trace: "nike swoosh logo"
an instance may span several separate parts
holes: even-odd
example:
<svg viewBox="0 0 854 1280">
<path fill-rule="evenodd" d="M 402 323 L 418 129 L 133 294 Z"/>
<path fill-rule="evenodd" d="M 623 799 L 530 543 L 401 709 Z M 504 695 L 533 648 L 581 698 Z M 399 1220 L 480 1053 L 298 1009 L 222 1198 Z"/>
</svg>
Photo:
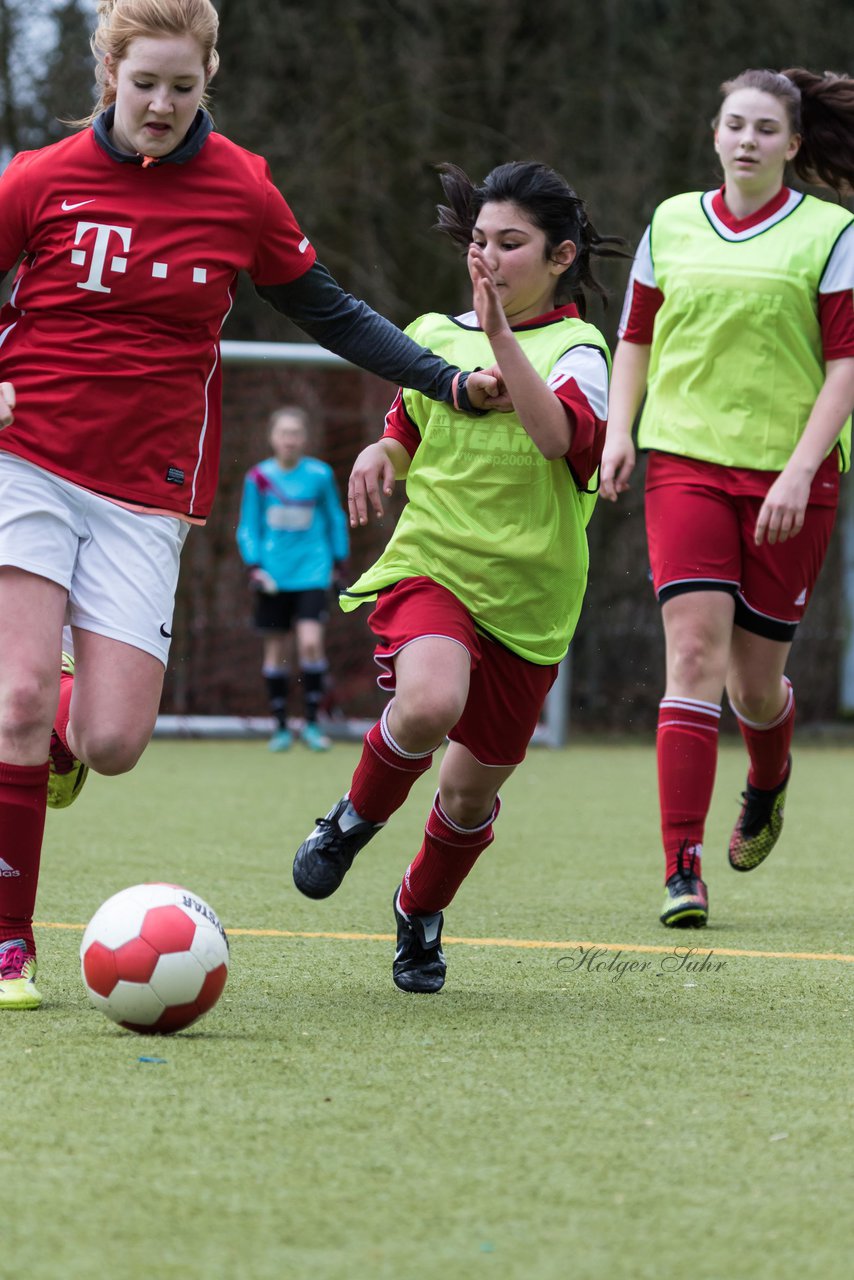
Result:
<svg viewBox="0 0 854 1280">
<path fill-rule="evenodd" d="M 160 628 L 160 634 L 165 638 L 172 638 L 172 633 L 165 629 L 165 625 L 161 623 Z"/>
<path fill-rule="evenodd" d="M 74 203 L 69 203 L 67 199 L 62 201 L 61 208 L 64 211 L 72 211 L 91 203 L 95 202 L 95 198 L 91 198 L 86 200 Z"/>
</svg>

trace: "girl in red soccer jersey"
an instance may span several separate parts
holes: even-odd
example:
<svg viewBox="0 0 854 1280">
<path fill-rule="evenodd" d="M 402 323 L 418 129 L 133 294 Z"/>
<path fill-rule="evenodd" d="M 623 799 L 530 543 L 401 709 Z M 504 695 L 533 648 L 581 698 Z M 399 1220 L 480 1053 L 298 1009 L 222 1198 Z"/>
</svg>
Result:
<svg viewBox="0 0 854 1280">
<path fill-rule="evenodd" d="M 608 356 L 604 338 L 578 314 L 584 285 L 599 288 L 590 270 L 590 255 L 617 252 L 592 227 L 580 200 L 561 177 L 540 164 L 500 165 L 476 188 L 460 170 L 445 165 L 442 182 L 449 204 L 440 208 L 440 227 L 467 250 L 475 309 L 461 316 L 428 314 L 411 325 L 412 335 L 449 358 L 499 364 L 515 413 L 470 429 L 460 414 L 434 406 L 419 393 L 400 392 L 387 417 L 383 438 L 360 453 L 352 472 L 348 497 L 352 525 L 366 524 L 370 509 L 379 517 L 396 477 L 407 477 L 407 504 L 387 547 L 376 563 L 341 598 L 345 609 L 376 599 L 369 623 L 377 638 L 376 659 L 385 672 L 379 683 L 396 694 L 369 733 L 349 791 L 299 847 L 294 864 L 294 883 L 307 896 L 324 899 L 337 889 L 357 853 L 401 806 L 417 778 L 429 769 L 437 744 L 450 737 L 422 845 L 393 896 L 398 940 L 392 979 L 405 992 L 437 992 L 444 984 L 446 965 L 441 946 L 443 911 L 492 838 L 500 787 L 521 762 L 578 617 L 587 575 L 586 523 L 595 499 L 588 488 L 598 466 L 607 412 Z"/>
<path fill-rule="evenodd" d="M 343 292 L 319 263 L 262 160 L 215 133 L 202 101 L 216 66 L 217 13 L 210 0 L 104 0 L 93 42 L 102 97 L 91 126 L 58 144 L 15 157 L 0 180 L 0 278 L 24 257 L 0 320 L 0 554 L 0 1010 L 38 1006 L 32 926 L 46 803 L 61 807 L 74 801 L 89 768 L 111 775 L 133 768 L 154 728 L 169 644 L 179 555 L 188 527 L 208 515 L 216 481 L 220 434 L 219 332 L 231 305 L 238 271 L 248 271 L 260 294 L 324 345 L 374 372 L 451 402 L 460 410 L 496 403 L 497 379 L 486 372 L 468 376 L 418 346 L 366 306 Z M 66 616 L 73 629 L 77 671 L 66 657 L 60 682 L 61 633 Z"/>
<path fill-rule="evenodd" d="M 645 392 L 638 440 L 649 452 L 646 482 L 646 520 L 653 579 L 664 622 L 667 672 L 658 725 L 658 766 L 666 888 L 661 920 L 667 926 L 705 925 L 709 898 L 701 873 L 702 842 L 715 774 L 721 697 L 725 688 L 748 751 L 750 764 L 741 810 L 729 843 L 729 862 L 735 870 L 750 871 L 767 857 L 779 837 L 789 776 L 796 699 L 784 671 L 793 638 L 816 582 L 831 534 L 842 471 L 850 464 L 850 416 L 854 403 L 854 218 L 845 209 L 784 186 L 787 161 L 803 179 L 846 191 L 854 187 L 854 79 L 796 69 L 783 73 L 753 69 L 724 84 L 713 136 L 725 179 L 721 190 L 677 196 L 658 207 L 638 249 L 626 299 L 615 360 L 610 419 L 601 472 L 601 492 L 612 501 L 626 489 L 636 460 L 630 431 Z"/>
</svg>

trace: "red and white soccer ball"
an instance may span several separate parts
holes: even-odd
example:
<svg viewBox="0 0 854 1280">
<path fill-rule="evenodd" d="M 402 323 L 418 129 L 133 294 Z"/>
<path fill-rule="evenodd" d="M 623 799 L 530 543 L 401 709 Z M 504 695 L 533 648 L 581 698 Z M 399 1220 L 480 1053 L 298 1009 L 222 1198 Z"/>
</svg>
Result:
<svg viewBox="0 0 854 1280">
<path fill-rule="evenodd" d="M 102 904 L 85 929 L 80 951 L 83 981 L 92 1004 L 126 1029 L 142 1033 L 170 1033 L 182 1030 L 211 1009 L 221 995 L 228 975 L 229 949 L 225 932 L 210 906 L 188 890 L 174 885 L 157 883 L 137 885 L 120 891 Z"/>
</svg>

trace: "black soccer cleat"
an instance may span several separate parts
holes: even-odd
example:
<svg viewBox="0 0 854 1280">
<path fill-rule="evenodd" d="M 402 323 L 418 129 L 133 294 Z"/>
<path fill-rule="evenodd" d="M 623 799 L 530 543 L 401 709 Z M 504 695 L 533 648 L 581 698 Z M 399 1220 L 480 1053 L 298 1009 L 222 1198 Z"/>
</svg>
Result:
<svg viewBox="0 0 854 1280">
<path fill-rule="evenodd" d="M 441 935 L 443 923 L 443 912 L 427 915 L 405 915 L 398 906 L 399 886 L 393 895 L 393 907 L 397 928 L 397 946 L 393 964 L 393 980 L 399 989 L 412 993 L 437 993 L 444 985 L 447 965 L 441 946 Z"/>
<path fill-rule="evenodd" d="M 364 821 L 350 803 L 349 796 L 344 796 L 326 817 L 317 818 L 315 828 L 298 848 L 293 865 L 293 876 L 296 887 L 305 895 L 314 899 L 328 898 L 337 890 L 357 854 L 385 824 Z"/>
<path fill-rule="evenodd" d="M 742 808 L 729 842 L 729 861 L 734 870 L 749 871 L 761 864 L 770 854 L 777 842 L 782 830 L 787 790 L 791 775 L 791 755 L 785 777 L 775 788 L 767 790 L 759 789 L 748 782 L 745 790 L 742 794 Z"/>
</svg>

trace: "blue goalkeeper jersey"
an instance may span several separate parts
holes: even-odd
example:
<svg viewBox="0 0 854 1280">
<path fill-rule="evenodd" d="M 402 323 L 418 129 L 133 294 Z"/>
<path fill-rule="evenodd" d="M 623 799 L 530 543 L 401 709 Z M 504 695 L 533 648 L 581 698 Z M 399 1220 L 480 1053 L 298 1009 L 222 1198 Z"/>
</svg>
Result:
<svg viewBox="0 0 854 1280">
<path fill-rule="evenodd" d="M 240 553 L 247 566 L 259 566 L 274 579 L 280 591 L 296 591 L 328 588 L 331 582 L 333 565 L 346 559 L 349 551 L 347 518 L 341 505 L 333 473 L 327 464 L 315 458 L 303 457 L 292 470 L 283 469 L 274 458 L 268 458 L 249 470 L 244 481 L 239 523 L 236 536 Z"/>
</svg>

